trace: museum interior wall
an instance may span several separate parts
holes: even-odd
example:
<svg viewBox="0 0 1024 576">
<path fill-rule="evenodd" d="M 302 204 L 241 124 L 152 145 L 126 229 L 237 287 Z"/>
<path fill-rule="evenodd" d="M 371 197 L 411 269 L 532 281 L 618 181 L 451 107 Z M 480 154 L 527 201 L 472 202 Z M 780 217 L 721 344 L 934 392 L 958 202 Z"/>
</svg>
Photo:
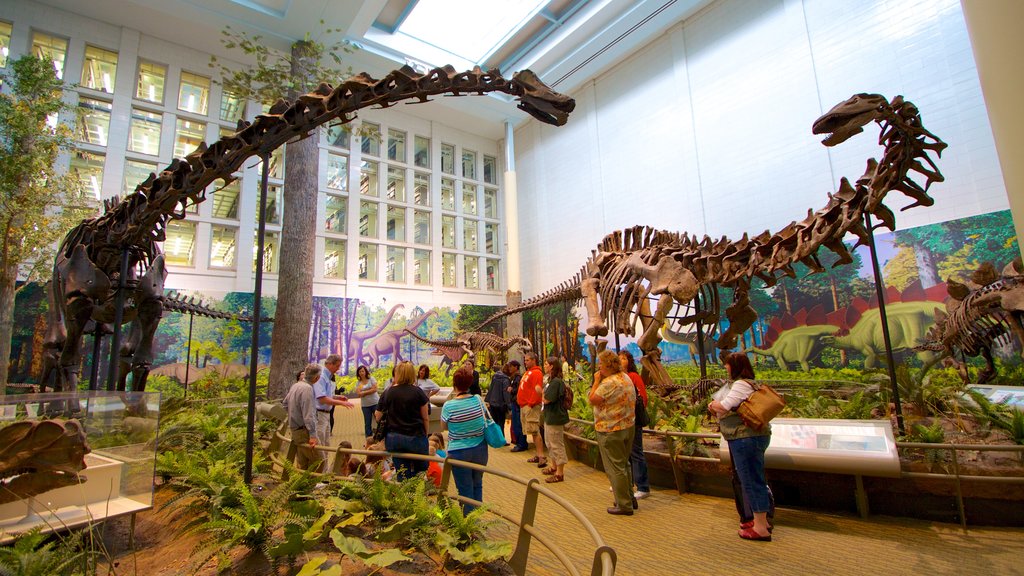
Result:
<svg viewBox="0 0 1024 576">
<path fill-rule="evenodd" d="M 575 274 L 600 239 L 611 230 L 639 224 L 715 237 L 774 231 L 824 205 L 842 177 L 857 178 L 864 172 L 866 158 L 879 155 L 874 128 L 830 151 L 810 131 L 812 121 L 834 105 L 858 92 L 903 95 L 919 107 L 926 127 L 950 144 L 939 163 L 947 181 L 931 188 L 936 205 L 897 213 L 897 228 L 905 229 L 1006 210 L 1009 206 L 961 7 L 957 0 L 909 2 L 759 1 L 723 0 L 676 27 L 576 93 L 577 108 L 569 124 L 556 130 L 533 122 L 515 132 L 524 296 L 535 295 Z M 889 204 L 898 209 L 908 201 L 890 196 Z"/>
</svg>

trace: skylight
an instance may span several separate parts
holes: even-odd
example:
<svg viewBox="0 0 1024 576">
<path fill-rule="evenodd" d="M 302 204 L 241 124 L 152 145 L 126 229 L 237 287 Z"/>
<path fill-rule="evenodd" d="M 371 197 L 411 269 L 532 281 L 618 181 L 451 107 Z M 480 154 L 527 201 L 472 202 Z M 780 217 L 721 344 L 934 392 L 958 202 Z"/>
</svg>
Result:
<svg viewBox="0 0 1024 576">
<path fill-rule="evenodd" d="M 405 20 L 398 29 L 398 33 L 406 35 L 475 64 L 481 63 L 512 36 L 547 4 L 547 0 L 503 0 L 499 2 L 491 0 L 419 0 Z"/>
</svg>

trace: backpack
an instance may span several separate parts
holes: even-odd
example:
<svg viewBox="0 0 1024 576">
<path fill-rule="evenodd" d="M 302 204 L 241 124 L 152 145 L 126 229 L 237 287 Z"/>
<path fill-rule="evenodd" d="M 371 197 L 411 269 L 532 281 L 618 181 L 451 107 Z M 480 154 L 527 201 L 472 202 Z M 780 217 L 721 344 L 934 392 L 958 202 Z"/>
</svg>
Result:
<svg viewBox="0 0 1024 576">
<path fill-rule="evenodd" d="M 561 402 L 561 407 L 567 411 L 571 409 L 574 403 L 574 392 L 571 386 L 563 381 L 563 396 Z"/>
<path fill-rule="evenodd" d="M 650 425 L 650 419 L 642 398 L 637 387 L 634 383 L 635 394 L 636 392 L 635 411 L 635 427 L 644 428 Z"/>
</svg>

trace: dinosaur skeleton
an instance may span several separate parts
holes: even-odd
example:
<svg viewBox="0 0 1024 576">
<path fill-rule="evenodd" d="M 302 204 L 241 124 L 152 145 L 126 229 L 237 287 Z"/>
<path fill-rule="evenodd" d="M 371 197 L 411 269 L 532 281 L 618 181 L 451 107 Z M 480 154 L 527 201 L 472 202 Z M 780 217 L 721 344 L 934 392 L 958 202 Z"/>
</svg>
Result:
<svg viewBox="0 0 1024 576">
<path fill-rule="evenodd" d="M 51 490 L 85 481 L 79 474 L 86 467 L 84 456 L 91 451 L 81 425 L 75 420 L 49 420 L 33 421 L 21 420 L 0 429 L 0 504 L 28 498 Z"/>
<path fill-rule="evenodd" d="M 218 180 L 229 184 L 246 159 L 256 155 L 266 159 L 271 152 L 292 139 L 309 137 L 314 129 L 331 121 L 350 122 L 358 110 L 374 106 L 387 107 L 404 100 L 428 101 L 430 96 L 501 92 L 518 98 L 518 107 L 546 124 L 563 125 L 575 104 L 572 99 L 549 89 L 532 71 L 521 71 L 508 80 L 495 71 L 474 70 L 458 73 L 452 67 L 436 68 L 421 75 L 407 65 L 377 80 L 364 73 L 351 77 L 336 88 L 324 83 L 291 103 L 280 100 L 251 123 L 240 121 L 236 132 L 208 146 L 204 143 L 183 159 L 176 159 L 159 174 L 152 174 L 121 202 L 107 202 L 105 214 L 85 220 L 69 232 L 58 248 L 49 297 L 50 315 L 46 343 L 51 349 L 60 351 L 58 381 L 62 390 L 74 390 L 78 386 L 82 335 L 89 320 L 111 324 L 116 316 L 115 296 L 118 284 L 126 286 L 123 321 L 133 323 L 128 341 L 138 343 L 132 355 L 133 388 L 143 391 L 153 355 L 152 343 L 162 312 L 163 287 L 166 276 L 165 263 L 158 244 L 165 239 L 168 221 L 184 219 L 188 208 L 205 201 L 207 188 Z M 124 390 L 127 373 L 123 372 L 118 388 Z"/>
<path fill-rule="evenodd" d="M 532 349 L 532 344 L 526 337 L 520 337 L 504 338 L 492 333 L 471 331 L 462 333 L 450 340 L 432 340 L 420 336 L 415 332 L 406 328 L 406 332 L 422 342 L 433 346 L 442 351 L 459 351 L 459 359 L 465 353 L 471 359 L 475 358 L 476 354 L 483 351 L 487 351 L 491 353 L 504 352 L 517 344 L 524 353 Z"/>
<path fill-rule="evenodd" d="M 1024 266 L 1019 258 L 998 273 L 991 263 L 983 264 L 967 284 L 946 280 L 950 297 L 945 312 L 937 311 L 935 325 L 928 331 L 926 343 L 914 349 L 940 352 L 958 369 L 965 383 L 970 379 L 965 365 L 956 358 L 958 351 L 961 355 L 973 357 L 981 356 L 987 365 L 978 373 L 977 383 L 985 383 L 997 375 L 991 348 L 1011 343 L 1015 338 L 1019 344 L 1024 345 Z"/>
<path fill-rule="evenodd" d="M 671 379 L 660 363 L 659 333 L 674 306 L 696 309 L 695 295 L 712 306 L 678 320 L 681 326 L 718 317 L 717 298 L 708 298 L 708 289 L 716 293 L 719 286 L 734 289 L 733 303 L 724 311 L 730 325 L 719 337 L 718 346 L 722 351 L 734 348 L 736 340 L 758 318 L 747 297 L 751 281 L 756 276 L 772 287 L 782 274 L 795 278 L 794 263 L 805 263 L 813 272 L 824 271 L 816 253 L 822 245 L 840 257 L 835 266 L 853 261 L 842 239 L 848 232 L 857 236 L 859 245 L 870 240 L 864 214 L 875 216 L 882 225 L 894 230 L 895 214 L 882 203 L 889 191 L 899 191 L 914 200 L 907 208 L 934 204 L 927 192 L 932 183 L 944 181 L 931 155 L 940 156 L 946 144 L 922 127 L 917 107 L 897 95 L 892 102 L 878 94 L 858 94 L 832 108 L 813 123 L 813 134 L 828 134 L 822 143 L 829 147 L 843 142 L 874 121 L 882 128 L 878 143 L 884 147 L 881 160 L 869 159 L 866 172 L 852 185 L 845 177 L 822 209 L 809 211 L 805 220 L 791 223 L 774 234 L 767 231 L 750 238 L 746 233 L 740 240 L 697 238 L 688 234 L 637 226 L 606 235 L 576 277 L 549 291 L 489 317 L 480 327 L 501 317 L 556 303 L 584 300 L 589 322 L 585 333 L 596 338 L 608 335 L 610 324 L 619 333 L 633 337 L 637 323 L 644 329 L 638 339 L 644 370 L 654 387 L 670 386 Z M 925 182 L 920 184 L 910 177 L 915 171 Z"/>
</svg>

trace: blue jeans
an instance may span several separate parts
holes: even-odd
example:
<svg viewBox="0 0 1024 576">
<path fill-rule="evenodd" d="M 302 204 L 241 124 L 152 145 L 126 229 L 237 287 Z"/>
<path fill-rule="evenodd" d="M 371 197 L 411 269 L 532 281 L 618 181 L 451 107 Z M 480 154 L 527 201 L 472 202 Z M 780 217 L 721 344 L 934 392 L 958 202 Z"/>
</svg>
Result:
<svg viewBox="0 0 1024 576">
<path fill-rule="evenodd" d="M 482 502 L 483 472 L 457 466 L 452 466 L 452 473 L 459 495 Z M 451 459 L 485 465 L 488 461 L 488 444 L 482 441 L 476 446 L 463 449 L 449 451 L 447 456 Z M 467 514 L 477 508 L 475 504 L 461 503 L 463 513 Z"/>
<path fill-rule="evenodd" d="M 406 453 L 428 455 L 429 453 L 427 436 L 423 435 L 412 436 L 393 432 L 386 434 L 385 443 L 385 448 L 388 452 L 397 453 Z M 420 473 L 426 472 L 429 462 L 410 459 L 394 456 L 393 461 L 396 471 L 396 479 L 400 481 Z"/>
<path fill-rule="evenodd" d="M 374 413 L 377 407 L 377 404 L 370 406 L 361 406 L 364 422 L 364 436 L 369 437 L 373 435 L 373 423 Z"/>
<path fill-rule="evenodd" d="M 633 480 L 637 487 L 637 491 L 644 492 L 650 492 L 650 486 L 648 472 L 648 468 L 643 449 L 643 436 L 640 427 L 637 426 L 632 446 L 630 457 L 630 462 L 633 476 Z"/>
<path fill-rule="evenodd" d="M 729 451 L 742 487 L 745 500 L 752 513 L 767 513 L 771 507 L 771 500 L 765 476 L 764 457 L 765 452 L 770 442 L 770 436 L 757 436 L 728 441 Z"/>
<path fill-rule="evenodd" d="M 511 412 L 511 424 L 510 426 L 511 432 L 515 439 L 515 447 L 524 450 L 528 448 L 528 440 L 523 432 L 521 420 L 521 410 L 519 405 L 513 402 Z"/>
</svg>

